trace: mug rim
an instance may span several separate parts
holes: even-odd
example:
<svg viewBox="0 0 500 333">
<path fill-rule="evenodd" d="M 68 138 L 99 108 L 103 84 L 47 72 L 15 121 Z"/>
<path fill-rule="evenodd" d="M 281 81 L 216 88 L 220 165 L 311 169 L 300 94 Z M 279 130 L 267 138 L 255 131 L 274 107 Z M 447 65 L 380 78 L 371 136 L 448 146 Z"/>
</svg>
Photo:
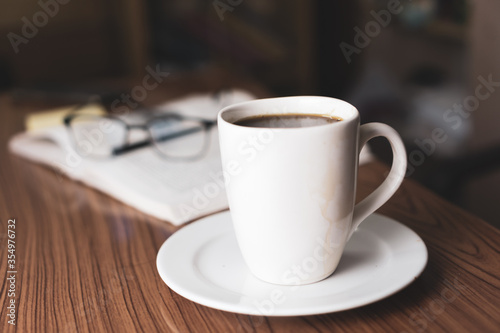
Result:
<svg viewBox="0 0 500 333">
<path fill-rule="evenodd" d="M 333 116 L 342 118 L 342 121 L 321 125 L 320 127 L 333 126 L 339 126 L 346 123 L 359 120 L 359 111 L 351 104 L 343 100 L 331 97 L 323 96 L 306 95 L 300 96 L 294 96 L 276 97 L 257 99 L 236 103 L 225 107 L 219 111 L 217 119 L 219 123 L 223 122 L 228 125 L 240 128 L 255 129 L 262 129 L 259 127 L 247 127 L 234 124 L 235 122 L 248 117 L 273 114 L 309 114 Z M 309 112 L 288 110 L 288 106 L 292 103 L 296 109 L 300 106 L 295 105 L 300 102 L 313 104 L 316 103 L 330 103 L 330 107 L 337 107 L 329 112 L 317 112 L 319 111 Z M 276 112 L 264 112 L 258 107 L 263 105 L 272 106 L 276 107 L 280 105 L 283 109 Z M 279 128 L 286 130 L 305 130 L 315 128 L 319 126 L 311 126 L 313 127 Z M 227 114 L 232 114 L 233 119 L 228 119 Z M 238 117 L 238 113 L 246 113 L 246 115 Z"/>
</svg>

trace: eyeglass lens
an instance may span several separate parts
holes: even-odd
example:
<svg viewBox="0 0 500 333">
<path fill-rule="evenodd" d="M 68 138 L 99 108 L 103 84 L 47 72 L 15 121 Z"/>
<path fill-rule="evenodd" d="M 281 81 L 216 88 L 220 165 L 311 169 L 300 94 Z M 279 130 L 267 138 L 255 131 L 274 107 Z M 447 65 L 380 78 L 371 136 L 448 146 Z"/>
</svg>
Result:
<svg viewBox="0 0 500 333">
<path fill-rule="evenodd" d="M 114 149 L 122 147 L 126 142 L 127 129 L 125 124 L 117 119 L 93 116 L 80 116 L 72 119 L 70 126 L 74 137 L 76 149 L 83 156 L 107 156 L 112 155 Z"/>
<path fill-rule="evenodd" d="M 169 157 L 178 158 L 186 158 L 195 157 L 203 153 L 208 140 L 204 125 L 200 121 L 185 119 L 158 119 L 148 125 L 154 143 L 160 152 Z"/>
</svg>

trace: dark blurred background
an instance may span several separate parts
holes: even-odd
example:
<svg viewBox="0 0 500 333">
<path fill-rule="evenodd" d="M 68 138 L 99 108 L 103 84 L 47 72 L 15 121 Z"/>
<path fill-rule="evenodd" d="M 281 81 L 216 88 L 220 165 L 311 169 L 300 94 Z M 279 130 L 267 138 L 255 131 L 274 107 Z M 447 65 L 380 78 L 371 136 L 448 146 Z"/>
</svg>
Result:
<svg viewBox="0 0 500 333">
<path fill-rule="evenodd" d="M 19 99 L 54 98 L 76 99 L 87 94 L 107 94 L 110 86 L 103 83 L 144 77 L 147 66 L 180 75 L 216 68 L 220 71 L 258 82 L 273 95 L 315 94 L 336 97 L 352 102 L 361 112 L 362 122 L 381 121 L 396 127 L 405 141 L 409 156 L 409 176 L 461 206 L 498 226 L 500 213 L 500 115 L 500 50 L 500 2 L 493 0 L 456 1 L 433 0 L 368 0 L 346 1 L 268 0 L 105 0 L 58 0 L 24 1 L 4 0 L 0 14 L 0 91 L 11 93 Z M 371 147 L 380 159 L 390 162 L 390 152 L 384 142 L 375 141 Z"/>
</svg>

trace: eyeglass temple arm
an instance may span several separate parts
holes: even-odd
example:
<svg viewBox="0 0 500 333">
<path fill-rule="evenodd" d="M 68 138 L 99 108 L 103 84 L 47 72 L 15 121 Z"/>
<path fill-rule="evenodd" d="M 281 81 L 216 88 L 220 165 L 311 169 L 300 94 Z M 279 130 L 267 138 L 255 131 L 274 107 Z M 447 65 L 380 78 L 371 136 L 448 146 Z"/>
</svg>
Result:
<svg viewBox="0 0 500 333">
<path fill-rule="evenodd" d="M 133 150 L 147 146 L 152 144 L 152 140 L 145 140 L 131 144 L 118 148 L 113 149 L 112 154 L 116 156 Z M 175 138 L 183 136 L 200 131 L 200 128 L 191 128 L 182 131 L 161 136 L 155 139 L 156 141 L 161 142 L 167 141 Z M 205 127 L 204 126 L 204 130 L 209 130 L 212 126 L 216 125 L 216 121 L 207 121 L 209 120 L 203 122 Z"/>
<path fill-rule="evenodd" d="M 130 151 L 151 145 L 151 141 L 147 140 L 143 141 L 142 141 L 127 145 L 122 147 L 116 148 L 113 149 L 112 154 L 112 155 L 117 156 Z"/>
</svg>

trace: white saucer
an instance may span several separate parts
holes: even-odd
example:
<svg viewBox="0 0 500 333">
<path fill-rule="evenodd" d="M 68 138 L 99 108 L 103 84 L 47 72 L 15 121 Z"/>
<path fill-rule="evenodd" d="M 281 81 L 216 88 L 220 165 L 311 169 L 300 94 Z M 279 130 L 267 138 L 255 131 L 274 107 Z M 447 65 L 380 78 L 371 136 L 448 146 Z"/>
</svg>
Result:
<svg viewBox="0 0 500 333">
<path fill-rule="evenodd" d="M 229 212 L 223 212 L 202 219 L 183 228 L 167 239 L 160 249 L 157 258 L 157 269 L 164 282 L 175 292 L 188 299 L 203 305 L 222 310 L 244 314 L 272 316 L 287 316 L 319 314 L 351 309 L 377 301 L 395 293 L 410 284 L 423 270 L 427 262 L 427 250 L 423 241 L 417 234 L 405 226 L 382 215 L 374 214 L 361 224 L 347 245 L 340 263 L 334 274 L 324 280 L 313 284 L 300 286 L 283 286 L 266 283 L 253 276 L 245 265 L 236 241 Z"/>
</svg>

